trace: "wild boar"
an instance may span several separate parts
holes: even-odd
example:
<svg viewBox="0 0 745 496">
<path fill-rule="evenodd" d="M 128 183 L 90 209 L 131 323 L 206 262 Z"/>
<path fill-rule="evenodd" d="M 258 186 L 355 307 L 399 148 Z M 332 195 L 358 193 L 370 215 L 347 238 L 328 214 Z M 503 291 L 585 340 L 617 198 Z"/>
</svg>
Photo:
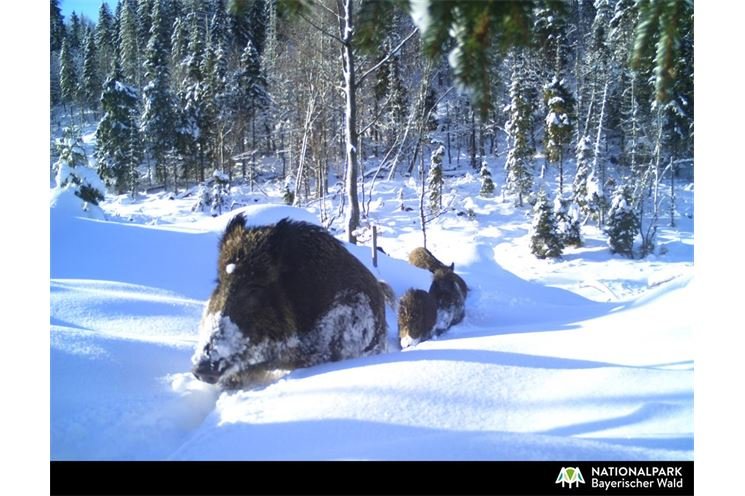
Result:
<svg viewBox="0 0 745 496">
<path fill-rule="evenodd" d="M 402 348 L 418 344 L 420 342 L 431 338 L 435 329 L 437 314 L 436 302 L 429 292 L 419 289 L 409 289 L 402 297 L 399 302 L 398 309 L 398 324 L 400 344 Z"/>
<path fill-rule="evenodd" d="M 449 269 L 440 269 L 433 272 L 433 280 L 428 293 L 435 299 L 437 311 L 436 332 L 439 334 L 462 321 L 465 315 L 465 299 L 467 295 L 467 291 L 465 283 L 462 278 Z"/>
<path fill-rule="evenodd" d="M 207 303 L 201 320 L 199 342 L 192 359 L 194 375 L 202 381 L 228 388 L 239 388 L 262 382 L 264 377 L 271 377 L 278 371 L 287 371 L 320 363 L 379 353 L 385 349 L 387 327 L 385 317 L 383 284 L 335 238 L 322 228 L 308 223 L 284 219 L 271 226 L 247 227 L 244 216 L 240 214 L 229 222 L 219 242 L 218 273 L 217 285 Z"/>
</svg>

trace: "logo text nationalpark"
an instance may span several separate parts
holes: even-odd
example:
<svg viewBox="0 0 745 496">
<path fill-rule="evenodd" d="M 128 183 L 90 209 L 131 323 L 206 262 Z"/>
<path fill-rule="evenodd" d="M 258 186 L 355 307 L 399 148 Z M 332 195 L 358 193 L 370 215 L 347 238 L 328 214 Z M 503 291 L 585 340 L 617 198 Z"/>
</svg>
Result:
<svg viewBox="0 0 745 496">
<path fill-rule="evenodd" d="M 593 466 L 591 470 L 591 487 L 607 491 L 613 489 L 655 488 L 659 489 L 674 488 L 683 488 L 683 482 L 682 467 L 670 466 L 652 466 L 619 466 L 601 467 Z"/>
</svg>

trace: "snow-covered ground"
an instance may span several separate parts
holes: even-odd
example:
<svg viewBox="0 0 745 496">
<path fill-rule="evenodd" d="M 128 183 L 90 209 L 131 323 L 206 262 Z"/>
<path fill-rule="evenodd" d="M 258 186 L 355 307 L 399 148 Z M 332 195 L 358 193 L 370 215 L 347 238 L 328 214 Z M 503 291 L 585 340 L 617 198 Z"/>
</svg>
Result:
<svg viewBox="0 0 745 496">
<path fill-rule="evenodd" d="M 693 458 L 693 346 L 692 337 L 693 245 L 693 186 L 681 184 L 677 194 L 676 228 L 660 228 L 658 252 L 640 261 L 609 254 L 603 235 L 594 226 L 584 226 L 585 246 L 566 250 L 561 261 L 538 260 L 528 251 L 530 212 L 500 198 L 480 198 L 478 177 L 448 178 L 446 200 L 456 208 L 428 227 L 428 247 L 445 263 L 453 262 L 470 287 L 465 320 L 440 337 L 402 352 L 395 348 L 395 314 L 388 309 L 389 353 L 302 369 L 259 391 L 222 392 L 193 378 L 189 371 L 202 307 L 214 284 L 218 236 L 232 213 L 213 218 L 190 210 L 195 198 L 155 194 L 134 200 L 112 197 L 102 204 L 107 220 L 85 219 L 66 202 L 51 209 L 51 456 L 53 460 L 370 459 L 522 460 L 577 459 L 671 460 Z M 369 217 L 379 225 L 380 244 L 390 256 L 381 255 L 378 269 L 371 266 L 369 247 L 349 247 L 380 278 L 390 283 L 399 297 L 408 287 L 428 287 L 430 275 L 405 263 L 407 253 L 421 244 L 414 179 L 376 182 Z M 254 222 L 272 222 L 288 215 L 318 222 L 318 203 L 306 211 L 282 206 L 279 188 L 251 194 L 243 185 L 233 190 Z M 403 186 L 406 205 L 415 210 L 401 212 L 396 194 Z M 476 218 L 457 214 L 471 208 Z"/>
</svg>

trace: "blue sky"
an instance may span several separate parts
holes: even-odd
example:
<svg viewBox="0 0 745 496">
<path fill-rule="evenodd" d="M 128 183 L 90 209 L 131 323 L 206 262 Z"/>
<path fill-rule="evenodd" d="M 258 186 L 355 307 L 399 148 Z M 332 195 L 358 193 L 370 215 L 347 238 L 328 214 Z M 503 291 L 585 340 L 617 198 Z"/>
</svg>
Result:
<svg viewBox="0 0 745 496">
<path fill-rule="evenodd" d="M 84 15 L 94 22 L 97 22 L 99 8 L 104 1 L 102 0 L 60 0 L 60 8 L 66 22 L 69 21 L 71 13 L 74 11 L 79 15 L 83 14 Z M 112 14 L 114 13 L 117 1 L 115 0 L 104 0 L 109 5 Z"/>
</svg>

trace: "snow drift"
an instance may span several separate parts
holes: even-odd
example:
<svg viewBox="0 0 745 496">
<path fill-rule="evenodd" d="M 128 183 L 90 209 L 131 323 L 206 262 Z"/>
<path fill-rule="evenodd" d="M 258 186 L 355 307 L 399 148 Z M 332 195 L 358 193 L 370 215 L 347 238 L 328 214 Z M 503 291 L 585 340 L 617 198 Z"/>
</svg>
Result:
<svg viewBox="0 0 745 496">
<path fill-rule="evenodd" d="M 566 290 L 523 279 L 498 264 L 503 251 L 477 237 L 455 263 L 472 290 L 466 302 L 466 320 L 440 337 L 403 352 L 395 350 L 395 315 L 388 309 L 389 353 L 297 370 L 265 389 L 225 393 L 198 381 L 189 372 L 202 306 L 212 290 L 219 234 L 233 213 L 192 223 L 150 226 L 92 220 L 52 211 L 51 240 L 51 456 L 53 460 L 184 460 L 437 459 L 454 460 L 693 459 L 691 303 L 691 277 L 675 277 L 636 301 L 607 303 L 593 301 Z M 381 255 L 377 269 L 371 266 L 369 248 L 349 246 L 349 250 L 400 296 L 410 287 L 429 288 L 430 274 L 401 260 Z M 277 205 L 241 209 L 255 223 L 270 223 L 286 217 L 317 222 L 307 211 Z"/>
</svg>

